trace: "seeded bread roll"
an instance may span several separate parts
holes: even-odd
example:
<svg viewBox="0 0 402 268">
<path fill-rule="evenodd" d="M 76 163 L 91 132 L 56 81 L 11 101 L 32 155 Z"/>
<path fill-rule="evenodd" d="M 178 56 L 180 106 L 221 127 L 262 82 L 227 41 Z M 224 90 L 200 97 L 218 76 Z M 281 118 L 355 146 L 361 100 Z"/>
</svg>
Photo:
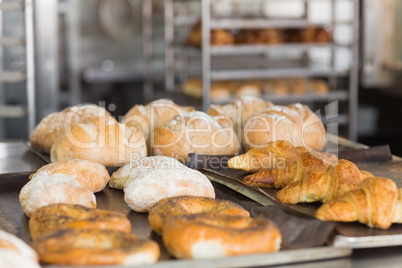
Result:
<svg viewBox="0 0 402 268">
<path fill-rule="evenodd" d="M 173 157 L 181 161 L 188 161 L 188 153 L 194 153 L 218 155 L 225 155 L 239 153 L 239 143 L 237 135 L 231 127 L 226 125 L 224 126 L 219 123 L 212 117 L 202 112 L 191 112 L 182 116 L 178 116 L 167 125 L 161 128 L 156 128 L 154 134 L 155 140 L 151 147 L 151 155 L 161 155 Z"/>
<path fill-rule="evenodd" d="M 60 112 L 52 113 L 43 118 L 33 131 L 30 136 L 30 142 L 33 149 L 46 153 L 50 153 L 51 147 L 59 135 L 63 133 L 67 125 L 70 125 L 84 123 L 91 119 L 96 118 L 100 116 L 106 116 L 111 115 L 105 109 L 96 105 L 80 105 L 78 106 L 74 106 L 67 108 Z"/>
<path fill-rule="evenodd" d="M 54 162 L 75 159 L 83 159 L 93 161 L 105 166 L 112 166 L 110 167 L 121 166 L 135 160 L 146 156 L 147 152 L 146 143 L 142 131 L 119 123 L 113 117 L 100 117 L 83 124 L 74 125 L 58 138 L 53 145 L 51 151 L 51 161 Z"/>
</svg>

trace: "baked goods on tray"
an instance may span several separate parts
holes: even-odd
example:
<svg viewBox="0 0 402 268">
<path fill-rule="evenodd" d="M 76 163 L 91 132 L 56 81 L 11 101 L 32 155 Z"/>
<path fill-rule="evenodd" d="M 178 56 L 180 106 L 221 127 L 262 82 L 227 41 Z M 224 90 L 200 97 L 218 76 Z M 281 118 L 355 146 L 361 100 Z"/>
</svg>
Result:
<svg viewBox="0 0 402 268">
<path fill-rule="evenodd" d="M 226 126 L 220 123 L 214 118 L 202 112 L 197 111 L 178 116 L 172 120 L 164 127 L 156 128 L 154 134 L 154 140 L 150 147 L 150 151 L 152 155 L 161 155 L 173 157 L 181 161 L 188 161 L 188 153 L 196 153 L 216 155 L 228 155 L 238 153 L 240 149 L 239 142 L 236 134 L 230 125 Z"/>
<path fill-rule="evenodd" d="M 40 236 L 62 229 L 88 229 L 111 230 L 119 231 L 129 233 L 131 230 L 131 222 L 122 214 L 117 212 L 85 207 L 83 206 L 59 203 L 57 204 L 53 204 L 39 208 L 34 212 L 29 220 L 29 229 L 32 240 L 34 240 Z"/>
<path fill-rule="evenodd" d="M 392 223 L 402 223 L 402 189 L 398 189 L 394 181 L 388 178 L 376 177 L 371 177 L 365 179 L 356 189 L 346 193 L 342 197 L 322 205 L 316 212 L 315 216 L 319 219 L 326 221 L 331 221 L 352 222 L 357 221 L 372 228 L 388 229 Z"/>
<path fill-rule="evenodd" d="M 34 173 L 30 175 L 29 179 L 34 179 L 35 177 L 44 175 L 45 176 L 58 173 L 72 176 L 79 182 L 81 186 L 93 192 L 98 192 L 104 189 L 110 179 L 109 174 L 105 167 L 95 162 L 87 160 L 77 159 L 70 160 L 62 161 L 51 163 L 42 167 Z"/>
<path fill-rule="evenodd" d="M 30 135 L 30 141 L 32 148 L 36 150 L 41 152 L 50 153 L 51 148 L 57 137 L 65 131 L 66 127 L 75 124 L 79 124 L 84 123 L 94 118 L 105 116 L 110 116 L 110 113 L 103 108 L 96 105 L 80 105 L 67 108 L 59 112 L 52 113 L 43 118 L 35 128 Z"/>
<path fill-rule="evenodd" d="M 147 150 L 146 143 L 142 131 L 134 128 L 129 127 L 116 121 L 113 117 L 109 116 L 95 118 L 85 123 L 73 125 L 57 138 L 52 147 L 50 156 L 52 162 L 74 159 L 76 158 L 90 160 L 106 166 L 121 166 L 132 161 L 143 157 L 147 155 Z"/>
</svg>

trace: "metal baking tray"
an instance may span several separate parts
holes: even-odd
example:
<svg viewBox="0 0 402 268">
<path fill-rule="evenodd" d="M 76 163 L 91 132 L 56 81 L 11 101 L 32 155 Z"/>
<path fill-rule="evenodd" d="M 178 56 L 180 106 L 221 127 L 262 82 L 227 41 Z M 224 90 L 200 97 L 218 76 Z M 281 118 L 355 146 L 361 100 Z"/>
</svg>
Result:
<svg viewBox="0 0 402 268">
<path fill-rule="evenodd" d="M 118 211 L 126 215 L 132 224 L 132 232 L 142 238 L 151 238 L 159 244 L 161 251 L 160 261 L 147 267 L 245 267 L 266 266 L 283 264 L 298 263 L 338 258 L 350 256 L 352 252 L 350 248 L 342 247 L 324 246 L 311 248 L 289 249 L 284 249 L 275 253 L 247 255 L 212 259 L 196 260 L 178 260 L 173 258 L 166 250 L 159 235 L 152 231 L 148 221 L 148 214 L 144 213 L 137 213 L 131 210 L 124 201 L 123 196 L 123 191 L 106 187 L 103 191 L 96 193 L 97 207 L 102 209 Z M 25 215 L 19 201 L 18 197 L 20 190 L 28 181 L 28 177 L 32 172 L 22 173 L 0 174 L 0 228 L 12 233 L 18 236 L 29 244 L 31 242 L 28 227 L 28 219 Z M 220 190 L 216 189 L 217 198 L 221 198 Z M 47 265 L 44 267 L 59 267 L 52 265 Z M 219 183 L 216 188 L 223 187 Z M 224 189 L 231 190 L 223 186 Z"/>
</svg>

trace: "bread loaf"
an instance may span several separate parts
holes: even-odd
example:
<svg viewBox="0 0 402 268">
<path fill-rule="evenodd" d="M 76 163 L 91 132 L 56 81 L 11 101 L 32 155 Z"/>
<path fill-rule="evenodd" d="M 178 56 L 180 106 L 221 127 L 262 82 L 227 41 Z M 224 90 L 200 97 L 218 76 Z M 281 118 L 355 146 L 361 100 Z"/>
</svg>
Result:
<svg viewBox="0 0 402 268">
<path fill-rule="evenodd" d="M 192 112 L 177 117 L 164 127 L 155 129 L 153 142 L 151 145 L 151 154 L 156 155 L 161 155 L 173 157 L 181 161 L 188 161 L 188 153 L 194 153 L 220 155 L 234 154 L 239 152 L 239 142 L 236 134 L 230 126 L 223 126 L 217 122 L 214 118 L 202 112 Z"/>
<path fill-rule="evenodd" d="M 17 253 L 19 257 L 17 258 L 25 258 L 30 260 L 33 262 L 38 262 L 39 258 L 36 252 L 30 247 L 22 240 L 16 236 L 12 234 L 2 230 L 0 230 L 0 252 L 4 252 L 4 251 Z M 0 256 L 0 263 L 1 265 L 1 260 L 2 258 Z M 10 267 L 8 266 L 0 266 L 1 267 Z"/>
<path fill-rule="evenodd" d="M 96 118 L 100 116 L 106 116 L 111 115 L 105 109 L 96 105 L 81 105 L 77 106 L 74 106 L 67 108 L 60 112 L 52 113 L 43 118 L 33 131 L 30 136 L 30 142 L 33 149 L 43 152 L 50 153 L 51 147 L 54 142 L 59 135 L 63 133 L 67 125 L 70 125 L 84 123 L 91 119 Z"/>
<path fill-rule="evenodd" d="M 25 185 L 22 188 L 19 195 L 20 202 L 27 216 L 30 217 L 34 211 L 41 207 L 51 204 L 59 203 L 76 204 L 91 208 L 96 207 L 96 202 L 95 195 L 89 190 L 82 187 L 74 177 L 62 174 L 47 175 L 38 176 L 31 180 Z"/>
<path fill-rule="evenodd" d="M 149 137 L 149 134 L 152 129 L 165 126 L 168 122 L 178 115 L 196 110 L 194 108 L 189 106 L 185 107 L 180 106 L 176 104 L 172 101 L 168 99 L 159 99 L 154 101 L 153 101 L 144 106 L 142 105 L 136 105 L 127 112 L 124 117 L 123 123 L 130 127 L 142 130 L 146 141 Z"/>
<path fill-rule="evenodd" d="M 189 196 L 198 196 L 215 198 L 215 193 L 212 185 L 205 175 L 195 170 L 188 168 L 183 169 L 158 169 L 151 173 L 145 173 L 124 186 L 124 198 L 128 205 L 136 212 L 149 212 L 152 207 L 159 201 L 164 198 L 186 195 Z"/>
<path fill-rule="evenodd" d="M 98 192 L 104 189 L 110 178 L 109 174 L 105 167 L 95 162 L 86 160 L 78 159 L 74 159 L 72 160 L 60 161 L 46 165 L 41 168 L 35 173 L 31 174 L 30 179 L 32 179 L 38 176 L 46 176 L 59 173 L 72 176 L 79 182 L 81 186 L 93 192 Z"/>
<path fill-rule="evenodd" d="M 310 110 L 306 105 L 298 104 L 286 106 L 276 106 L 269 108 L 258 114 L 250 118 L 246 123 L 243 131 L 242 142 L 243 146 L 247 151 L 251 148 L 262 148 L 269 142 L 277 140 L 285 140 L 290 142 L 295 146 L 302 146 L 317 151 L 324 149 L 326 145 L 326 132 L 324 126 L 319 117 Z"/>
<path fill-rule="evenodd" d="M 119 123 L 113 117 L 100 117 L 83 124 L 74 125 L 58 138 L 53 145 L 51 151 L 51 161 L 53 162 L 74 159 L 84 159 L 93 161 L 105 166 L 121 166 L 132 161 L 143 157 L 147 155 L 146 143 L 142 131 Z"/>
</svg>

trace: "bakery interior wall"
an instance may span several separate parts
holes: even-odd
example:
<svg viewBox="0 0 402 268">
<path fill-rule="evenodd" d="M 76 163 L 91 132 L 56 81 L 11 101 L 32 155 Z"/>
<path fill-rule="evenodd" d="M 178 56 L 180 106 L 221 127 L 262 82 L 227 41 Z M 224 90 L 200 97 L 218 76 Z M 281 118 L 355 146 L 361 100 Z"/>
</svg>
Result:
<svg viewBox="0 0 402 268">
<path fill-rule="evenodd" d="M 153 45 L 154 59 L 152 63 L 154 72 L 154 90 L 151 96 L 144 92 L 143 61 L 142 48 L 143 44 L 142 31 L 142 0 L 113 1 L 105 0 L 47 0 L 46 4 L 36 1 L 36 63 L 37 80 L 36 95 L 36 117 L 38 121 L 49 113 L 77 103 L 95 103 L 104 105 L 116 115 L 122 115 L 135 104 L 163 97 L 169 97 L 182 104 L 198 104 L 179 94 L 166 94 L 164 82 L 164 47 L 163 0 L 153 0 L 153 10 L 154 18 L 152 31 L 154 36 Z M 366 69 L 370 70 L 371 58 L 365 56 L 365 38 L 375 38 L 375 33 L 369 30 L 373 28 L 373 16 L 385 26 L 384 18 L 389 18 L 388 22 L 396 25 L 402 16 L 394 16 L 395 20 L 391 21 L 392 2 L 396 11 L 402 14 L 401 7 L 397 0 L 376 1 L 372 0 L 362 0 L 362 55 L 362 79 L 359 94 L 359 141 L 371 145 L 389 143 L 394 153 L 402 155 L 402 149 L 396 140 L 402 135 L 402 117 L 394 116 L 395 111 L 401 110 L 399 103 L 402 97 L 400 93 L 401 83 L 397 72 L 392 72 L 392 83 L 372 78 L 377 76 L 365 73 Z M 0 139 L 27 139 L 26 122 L 22 119 L 8 119 L 0 118 Z M 0 102 L 10 104 L 25 104 L 24 83 L 11 85 L 5 84 L 0 85 Z M 3 48 L 2 60 L 4 69 L 19 69 L 24 65 L 24 48 Z M 23 20 L 15 14 L 3 15 L 1 25 L 3 33 L 24 34 Z M 319 1 L 310 1 L 317 2 L 319 7 L 311 10 L 318 16 L 325 16 L 328 12 L 320 5 Z M 395 42 L 401 42 L 400 33 L 396 32 Z M 289 8 L 288 12 L 297 12 L 297 8 Z M 381 33 L 383 28 L 376 26 L 377 33 Z M 380 1 L 384 6 L 391 5 L 387 8 L 381 7 Z M 340 2 L 348 2 L 348 0 L 336 0 Z M 380 47 L 377 52 L 386 48 Z M 115 18 L 111 20 L 110 13 Z M 344 10 L 346 14 L 351 10 Z"/>
</svg>

